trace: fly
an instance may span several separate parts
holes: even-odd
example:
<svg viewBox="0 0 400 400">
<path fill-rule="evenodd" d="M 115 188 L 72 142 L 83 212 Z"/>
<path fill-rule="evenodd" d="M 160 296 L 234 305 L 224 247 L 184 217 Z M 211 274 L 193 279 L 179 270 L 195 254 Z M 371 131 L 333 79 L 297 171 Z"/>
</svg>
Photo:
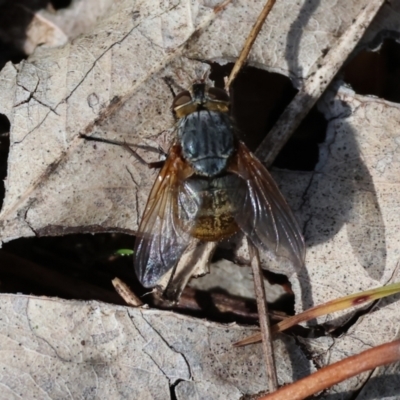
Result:
<svg viewBox="0 0 400 400">
<path fill-rule="evenodd" d="M 300 229 L 290 209 L 269 172 L 238 138 L 234 122 L 230 114 L 230 98 L 225 90 L 209 86 L 201 80 L 194 83 L 190 90 L 182 91 L 173 100 L 172 109 L 177 121 L 177 135 L 168 152 L 168 156 L 151 190 L 139 228 L 134 251 L 134 266 L 136 275 L 145 288 L 155 287 L 162 277 L 175 267 L 193 238 L 206 242 L 218 242 L 242 230 L 254 246 L 290 260 L 297 268 L 304 264 L 305 246 Z"/>
</svg>

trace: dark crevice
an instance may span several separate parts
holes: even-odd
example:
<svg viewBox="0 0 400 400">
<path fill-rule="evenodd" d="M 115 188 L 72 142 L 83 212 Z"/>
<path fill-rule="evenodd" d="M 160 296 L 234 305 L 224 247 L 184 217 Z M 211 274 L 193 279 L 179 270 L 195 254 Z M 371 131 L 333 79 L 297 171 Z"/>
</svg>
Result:
<svg viewBox="0 0 400 400">
<path fill-rule="evenodd" d="M 59 237 L 24 238 L 5 243 L 0 252 L 0 292 L 53 297 L 59 297 L 67 299 L 97 300 L 115 304 L 125 304 L 116 292 L 111 283 L 112 278 L 118 277 L 127 284 L 142 301 L 151 307 L 166 308 L 150 296 L 144 296 L 149 291 L 140 286 L 134 272 L 132 257 L 115 256 L 115 251 L 122 248 L 132 248 L 134 244 L 133 236 L 121 234 L 78 234 Z M 172 308 L 175 312 L 194 317 L 222 323 L 236 322 L 245 325 L 253 325 L 258 323 L 256 300 L 233 295 L 221 289 L 215 289 L 208 291 L 199 290 L 188 287 L 183 292 L 180 303 Z M 289 295 L 286 299 L 270 305 L 272 322 L 278 322 L 287 314 L 285 310 L 293 310 L 293 297 Z M 289 333 L 305 337 L 317 337 L 324 334 L 317 328 L 294 327 Z M 269 280 L 275 274 L 265 272 Z M 283 277 L 276 275 L 275 280 Z"/>
<path fill-rule="evenodd" d="M 178 399 L 176 394 L 175 391 L 176 387 L 183 381 L 182 379 L 178 379 L 172 384 L 170 384 L 170 399 L 172 400 L 176 400 Z"/>
<path fill-rule="evenodd" d="M 10 127 L 10 123 L 8 119 L 4 114 L 0 114 L 0 211 L 4 200 L 5 193 L 5 189 L 4 182 L 6 178 L 7 174 L 7 163 L 9 151 L 10 144 L 9 135 Z"/>
<path fill-rule="evenodd" d="M 20 49 L 13 44 L 11 43 L 4 42 L 4 41 L 0 39 L 0 71 L 8 61 L 10 61 L 15 64 L 17 64 L 22 60 L 26 58 L 26 56 L 25 52 Z"/>
<path fill-rule="evenodd" d="M 132 256 L 116 256 L 115 252 L 122 248 L 134 248 L 134 238 L 128 234 L 78 234 L 53 237 L 22 238 L 4 244 L 0 252 L 0 293 L 20 293 L 30 295 L 62 297 L 68 299 L 98 300 L 116 304 L 125 304 L 116 292 L 111 283 L 112 278 L 118 277 L 127 284 L 137 296 L 152 307 L 165 308 L 150 296 L 144 296 L 149 291 L 141 286 L 134 273 Z M 188 288 L 184 291 L 180 303 L 172 309 L 183 314 L 219 322 L 239 322 L 245 324 L 257 324 L 257 312 L 255 300 L 242 298 L 217 289 L 209 292 Z"/>
<path fill-rule="evenodd" d="M 121 234 L 103 234 L 91 235 L 79 234 L 59 237 L 21 238 L 4 244 L 0 252 L 0 271 L 1 275 L 0 292 L 29 294 L 61 297 L 69 299 L 95 299 L 118 304 L 124 304 L 123 300 L 118 296 L 111 284 L 111 280 L 116 276 L 133 286 L 137 295 L 144 293 L 135 277 L 131 257 L 115 257 L 114 252 L 120 248 L 132 248 L 134 240 L 132 236 Z"/>
<path fill-rule="evenodd" d="M 295 298 L 291 288 L 291 284 L 289 280 L 286 275 L 274 273 L 267 270 L 262 270 L 264 278 L 272 285 L 276 284 L 282 286 L 285 291 L 285 295 L 282 296 L 277 300 L 273 303 L 273 309 L 278 311 L 283 312 L 287 315 L 295 315 Z"/>
<path fill-rule="evenodd" d="M 64 8 L 70 7 L 72 0 L 51 0 L 50 2 L 54 9 L 57 10 Z"/>
<path fill-rule="evenodd" d="M 358 53 L 343 69 L 342 73 L 344 81 L 352 87 L 357 94 L 366 95 L 372 95 L 394 102 L 400 102 L 400 43 L 393 39 L 385 39 L 380 45 L 376 51 L 364 50 Z"/>
</svg>

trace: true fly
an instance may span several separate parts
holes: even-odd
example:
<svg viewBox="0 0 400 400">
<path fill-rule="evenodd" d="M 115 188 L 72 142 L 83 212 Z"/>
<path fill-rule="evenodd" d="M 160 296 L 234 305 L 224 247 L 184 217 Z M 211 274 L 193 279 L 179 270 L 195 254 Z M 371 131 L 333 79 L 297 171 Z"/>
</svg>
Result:
<svg viewBox="0 0 400 400">
<path fill-rule="evenodd" d="M 206 85 L 203 81 L 196 81 L 188 91 L 182 91 L 173 100 L 172 109 L 177 121 L 176 138 L 169 150 L 167 158 L 152 188 L 139 229 L 134 252 L 134 265 L 137 276 L 144 287 L 155 287 L 162 277 L 174 268 L 192 239 L 215 242 L 228 238 L 240 230 L 246 235 L 253 245 L 289 259 L 296 266 L 303 266 L 305 250 L 302 234 L 290 209 L 268 171 L 238 138 L 234 122 L 230 115 L 230 98 L 224 90 Z"/>
</svg>

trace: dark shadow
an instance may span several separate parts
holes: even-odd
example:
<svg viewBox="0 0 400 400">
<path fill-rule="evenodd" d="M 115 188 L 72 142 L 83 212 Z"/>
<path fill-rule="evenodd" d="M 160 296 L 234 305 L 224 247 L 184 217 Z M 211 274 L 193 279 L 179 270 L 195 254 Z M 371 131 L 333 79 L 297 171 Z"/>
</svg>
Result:
<svg viewBox="0 0 400 400">
<path fill-rule="evenodd" d="M 234 322 L 246 325 L 253 324 L 257 324 L 258 320 L 257 309 L 256 303 L 254 299 L 248 299 L 233 295 L 220 288 L 215 288 L 208 291 L 195 290 L 195 299 L 200 307 L 200 309 L 197 313 L 198 318 L 206 318 L 209 320 L 217 322 L 230 323 Z M 226 311 L 222 311 L 217 307 L 225 303 L 226 305 Z M 228 306 L 231 304 L 235 304 L 235 309 Z M 188 315 L 193 315 L 193 311 L 191 311 Z"/>
<path fill-rule="evenodd" d="M 334 93 L 330 92 L 325 97 L 324 104 L 329 104 L 330 114 L 334 109 L 338 116 L 333 118 L 328 127 L 326 142 L 321 147 L 320 160 L 311 181 L 303 208 L 308 210 L 309 214 L 304 232 L 306 241 L 309 247 L 326 241 L 337 234 L 343 223 L 347 223 L 347 235 L 353 251 L 359 262 L 373 279 L 380 280 L 386 264 L 386 251 L 385 228 L 383 219 L 371 175 L 364 163 L 355 135 L 346 123 L 346 116 L 350 115 L 351 111 L 345 103 L 334 98 Z"/>
<path fill-rule="evenodd" d="M 314 106 L 309 113 L 301 123 L 287 143 L 278 155 L 273 164 L 273 167 L 283 169 L 298 171 L 313 171 L 319 160 L 319 148 L 321 143 L 323 143 L 326 137 L 326 131 L 328 123 L 322 113 Z"/>
<path fill-rule="evenodd" d="M 280 74 L 272 73 L 251 67 L 247 67 L 241 72 L 233 83 L 231 89 L 232 113 L 240 134 L 240 139 L 244 141 L 251 151 L 255 151 L 268 132 L 273 126 L 283 111 L 294 97 L 297 92 L 288 78 Z"/>
<path fill-rule="evenodd" d="M 21 50 L 17 47 L 12 44 L 13 43 L 8 43 L 0 39 L 0 71 L 8 61 L 10 61 L 15 64 L 19 63 L 22 60 L 26 58 L 26 54 Z"/>
<path fill-rule="evenodd" d="M 294 79 L 298 79 L 298 78 L 303 76 L 302 66 L 299 63 L 299 49 L 302 36 L 304 29 L 307 25 L 312 15 L 314 14 L 320 3 L 320 0 L 310 0 L 305 2 L 304 2 L 301 8 L 295 21 L 291 25 L 287 37 L 287 43 L 285 53 L 285 58 L 288 64 L 288 68 L 290 76 Z"/>
</svg>

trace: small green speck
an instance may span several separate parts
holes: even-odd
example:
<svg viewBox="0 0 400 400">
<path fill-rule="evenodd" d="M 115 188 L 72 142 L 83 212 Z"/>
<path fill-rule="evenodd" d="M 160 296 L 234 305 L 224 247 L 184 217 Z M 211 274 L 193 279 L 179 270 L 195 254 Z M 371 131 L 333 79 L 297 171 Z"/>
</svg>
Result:
<svg viewBox="0 0 400 400">
<path fill-rule="evenodd" d="M 129 249 L 120 249 L 115 252 L 116 255 L 125 256 L 130 256 L 134 254 L 133 250 Z"/>
</svg>

